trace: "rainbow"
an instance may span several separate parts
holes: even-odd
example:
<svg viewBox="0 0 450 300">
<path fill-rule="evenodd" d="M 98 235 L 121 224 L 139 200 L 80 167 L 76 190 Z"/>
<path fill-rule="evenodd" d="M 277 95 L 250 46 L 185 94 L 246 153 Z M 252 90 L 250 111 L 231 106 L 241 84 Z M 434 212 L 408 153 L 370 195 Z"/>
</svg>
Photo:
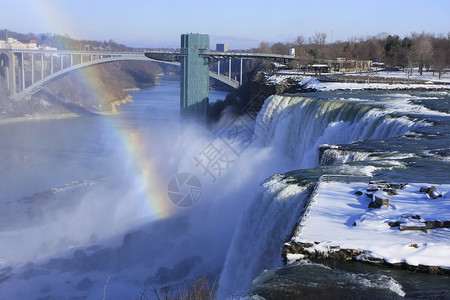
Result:
<svg viewBox="0 0 450 300">
<path fill-rule="evenodd" d="M 146 211 L 151 213 L 153 218 L 162 219 L 169 217 L 174 211 L 174 207 L 170 202 L 167 196 L 166 184 L 163 183 L 155 167 L 155 159 L 149 156 L 149 140 L 142 135 L 135 131 L 131 132 L 128 132 L 122 129 L 120 135 L 128 155 L 132 158 L 133 170 L 138 179 L 138 183 L 144 190 L 146 195 L 145 199 Z"/>
<path fill-rule="evenodd" d="M 143 203 L 137 204 L 144 206 L 146 211 L 145 215 L 150 215 L 152 219 L 163 219 L 168 217 L 174 213 L 175 208 L 171 203 L 167 195 L 167 184 L 162 181 L 155 167 L 156 163 L 153 158 L 149 156 L 150 142 L 147 137 L 137 131 L 125 130 L 123 124 L 112 124 L 117 126 L 109 126 L 118 129 L 116 133 L 122 146 L 126 151 L 125 155 L 130 158 L 133 172 L 137 179 L 138 188 L 142 188 L 145 192 L 145 197 L 138 197 L 143 199 Z M 40 0 L 41 1 L 27 0 L 29 8 L 36 12 L 37 22 L 47 23 L 51 28 L 55 28 L 59 33 L 64 32 L 74 32 L 74 27 L 66 17 L 70 15 L 66 2 L 62 1 Z M 99 76 L 94 68 L 84 68 L 80 73 L 83 85 L 100 102 L 104 99 L 103 94 L 102 87 L 96 85 L 93 79 Z M 120 117 L 107 118 L 111 123 L 123 122 Z M 79 27 L 77 36 L 86 36 Z"/>
</svg>

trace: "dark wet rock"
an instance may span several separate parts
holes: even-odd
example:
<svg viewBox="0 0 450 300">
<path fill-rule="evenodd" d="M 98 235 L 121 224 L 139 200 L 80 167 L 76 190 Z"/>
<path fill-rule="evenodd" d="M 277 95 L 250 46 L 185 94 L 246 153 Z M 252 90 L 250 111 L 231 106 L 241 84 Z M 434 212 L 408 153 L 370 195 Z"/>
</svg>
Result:
<svg viewBox="0 0 450 300">
<path fill-rule="evenodd" d="M 365 191 L 370 192 L 374 192 L 379 190 L 380 189 L 376 186 L 371 186 L 365 189 L 367 190 Z"/>
<path fill-rule="evenodd" d="M 373 193 L 365 193 L 365 194 L 369 199 L 373 199 L 374 195 Z"/>
<path fill-rule="evenodd" d="M 450 221 L 425 221 L 424 224 L 425 222 L 426 229 L 430 229 L 445 228 L 450 228 Z"/>
<path fill-rule="evenodd" d="M 291 241 L 285 244 L 282 253 L 284 264 L 287 264 L 287 254 L 303 254 L 305 259 L 324 259 L 341 260 L 345 261 L 352 260 L 356 260 L 378 265 L 385 265 L 391 267 L 409 270 L 417 272 L 422 272 L 436 274 L 450 274 L 450 270 L 442 268 L 438 266 L 434 266 L 418 265 L 419 266 L 410 265 L 404 262 L 398 263 L 388 263 L 382 258 L 378 257 L 362 256 L 367 251 L 359 249 L 342 249 L 338 246 L 334 246 L 332 251 L 325 253 L 314 251 L 308 251 L 310 247 L 317 243 L 306 243 Z"/>
<path fill-rule="evenodd" d="M 403 214 L 405 215 L 402 215 L 400 220 L 387 222 L 390 227 L 403 227 L 403 231 L 404 230 L 422 230 L 426 228 L 421 224 L 425 224 L 425 222 L 418 220 L 421 220 L 421 217 L 418 215 L 409 215 Z M 417 226 L 411 226 L 413 225 L 406 226 L 402 226 L 403 223 L 405 223 L 405 219 L 416 220 L 417 220 Z M 416 229 L 412 229 L 412 227 L 419 227 Z M 402 228 L 400 228 L 401 229 L 402 231 Z"/>
<path fill-rule="evenodd" d="M 426 193 L 429 197 L 435 199 L 439 197 L 442 197 L 442 193 L 438 191 L 436 187 L 434 186 L 429 187 L 423 186 L 422 186 L 419 191 L 420 192 Z"/>
<path fill-rule="evenodd" d="M 380 208 L 381 206 L 385 206 L 389 207 L 389 200 L 388 198 L 384 198 L 377 195 L 373 195 L 372 200 L 374 200 L 370 202 L 368 206 L 370 208 Z"/>
<path fill-rule="evenodd" d="M 400 183 L 402 184 L 395 183 L 391 183 L 387 186 L 391 189 L 395 189 L 400 190 L 398 189 L 402 189 L 409 183 Z"/>
<path fill-rule="evenodd" d="M 396 183 L 392 184 L 385 181 L 371 181 L 369 186 L 366 189 L 367 192 L 371 193 L 375 192 L 379 190 L 386 192 L 389 195 L 397 195 L 399 190 L 403 189 L 407 184 L 407 183 L 398 184 Z"/>
<path fill-rule="evenodd" d="M 450 221 L 430 220 L 426 221 L 422 220 L 420 216 L 418 215 L 402 215 L 400 220 L 387 222 L 390 227 L 400 227 L 401 230 L 421 230 L 425 232 L 426 232 L 426 228 L 427 229 L 450 228 Z M 402 223 L 405 223 L 404 219 L 417 220 L 416 227 L 414 224 L 406 226 L 402 226 Z"/>
<path fill-rule="evenodd" d="M 421 188 L 420 186 L 419 192 L 427 193 L 429 190 L 429 188 L 424 186 L 423 186 Z"/>
<path fill-rule="evenodd" d="M 391 227 L 399 227 L 400 225 L 400 221 L 391 221 L 387 223 L 389 224 L 388 225 Z"/>
<path fill-rule="evenodd" d="M 394 196 L 392 195 L 396 195 L 398 194 L 396 189 L 391 188 L 387 188 L 382 190 L 387 193 L 389 195 Z"/>
<path fill-rule="evenodd" d="M 381 207 L 382 206 L 378 204 L 374 201 L 372 201 L 368 204 L 368 208 L 375 208 L 377 209 Z"/>
<path fill-rule="evenodd" d="M 415 229 L 416 230 L 420 230 L 425 231 L 425 229 L 450 228 L 450 221 L 431 220 L 425 221 L 418 221 L 422 218 L 418 215 L 403 215 L 402 214 L 401 219 L 405 219 L 418 220 L 417 224 L 419 225 L 415 226 L 419 228 Z M 400 227 L 404 221 L 400 220 L 395 220 L 397 221 L 391 221 L 387 224 L 391 227 Z M 407 227 L 403 227 L 403 230 L 408 230 Z M 409 230 L 414 230 L 414 229 L 413 228 L 409 228 Z M 424 224 L 425 225 L 420 225 L 420 224 Z"/>
<path fill-rule="evenodd" d="M 358 190 L 358 191 L 355 192 L 355 195 L 359 196 L 363 195 L 363 192 Z"/>
<path fill-rule="evenodd" d="M 419 220 L 422 218 L 418 215 L 409 215 L 411 216 L 407 216 L 407 218 Z"/>
<path fill-rule="evenodd" d="M 287 261 L 287 254 L 303 254 L 306 258 L 313 259 L 317 259 L 328 258 L 342 260 L 353 260 L 357 256 L 365 252 L 360 250 L 354 249 L 343 249 L 338 246 L 331 246 L 330 249 L 333 250 L 326 254 L 318 251 L 314 251 L 306 250 L 311 247 L 316 243 L 306 243 L 290 241 L 292 242 L 285 244 L 282 254 L 283 260 L 286 265 Z"/>
<path fill-rule="evenodd" d="M 407 263 L 402 262 L 400 263 L 385 263 L 386 265 L 397 268 L 401 269 L 408 270 L 415 272 L 419 272 L 435 274 L 450 274 L 450 270 L 441 268 L 442 267 L 436 266 L 418 265 L 416 266 L 407 264 Z"/>
</svg>

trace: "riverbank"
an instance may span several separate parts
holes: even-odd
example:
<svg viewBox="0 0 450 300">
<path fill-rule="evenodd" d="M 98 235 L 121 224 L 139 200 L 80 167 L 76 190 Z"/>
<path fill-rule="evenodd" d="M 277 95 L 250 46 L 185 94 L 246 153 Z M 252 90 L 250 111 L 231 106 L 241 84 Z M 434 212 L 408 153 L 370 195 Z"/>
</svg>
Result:
<svg viewBox="0 0 450 300">
<path fill-rule="evenodd" d="M 347 179 L 343 178 L 344 182 L 328 181 L 323 179 L 318 183 L 304 214 L 290 242 L 285 244 L 283 252 L 284 263 L 291 263 L 301 259 L 317 259 L 354 260 L 416 271 L 441 274 L 450 274 L 450 230 L 448 217 L 450 213 L 450 185 L 446 184 L 439 185 L 427 183 L 394 184 L 385 182 L 373 182 L 369 184 L 362 182 L 345 183 Z M 436 191 L 436 198 L 423 191 L 426 187 Z"/>
<path fill-rule="evenodd" d="M 424 80 L 404 78 L 399 75 L 396 77 L 387 78 L 365 75 L 356 74 L 342 75 L 322 75 L 316 76 L 313 74 L 303 74 L 292 72 L 284 72 L 272 74 L 266 74 L 261 83 L 266 86 L 274 86 L 278 87 L 275 91 L 276 94 L 301 92 L 310 91 L 352 90 L 450 90 L 450 80 L 442 80 L 438 82 L 433 82 L 429 80 L 425 79 Z"/>
<path fill-rule="evenodd" d="M 5 94 L 0 93 L 0 124 L 14 122 L 59 118 L 70 116 L 77 116 L 93 114 L 117 114 L 118 107 L 133 100 L 129 94 L 143 88 L 158 85 L 158 74 L 163 74 L 166 70 L 156 63 L 150 62 L 117 62 L 89 67 L 56 79 L 44 86 L 31 96 L 21 99 L 16 95 L 9 97 Z M 6 88 L 0 84 L 0 90 Z"/>
<path fill-rule="evenodd" d="M 263 69 L 256 69 L 251 76 L 251 79 L 245 84 L 240 97 L 246 100 L 242 102 L 247 112 L 255 114 L 262 108 L 266 99 L 273 95 L 283 95 L 287 94 L 292 95 L 313 92 L 326 92 L 338 90 L 344 90 L 349 91 L 360 90 L 375 91 L 379 90 L 418 91 L 450 91 L 450 76 L 445 75 L 442 79 L 438 80 L 425 77 L 422 80 L 416 76 L 412 79 L 408 78 L 408 74 L 401 72 L 392 72 L 384 77 L 377 80 L 373 74 L 351 74 L 341 75 L 329 74 L 321 75 L 293 70 L 271 71 Z M 380 76 L 385 74 L 379 73 Z"/>
<path fill-rule="evenodd" d="M 69 113 L 41 114 L 26 114 L 23 116 L 4 118 L 0 119 L 0 126 L 2 125 L 14 123 L 35 121 L 50 120 L 73 118 L 79 117 L 83 114 L 68 112 Z M 122 105 L 133 102 L 133 99 L 131 95 L 128 96 L 121 100 L 116 100 L 111 103 L 111 109 L 107 111 L 92 112 L 93 114 L 106 115 L 118 115 L 118 108 Z"/>
<path fill-rule="evenodd" d="M 2 125 L 14 123 L 33 121 L 51 120 L 56 119 L 58 119 L 73 118 L 81 116 L 75 113 L 61 113 L 63 114 L 42 115 L 28 115 L 20 117 L 16 117 L 0 119 L 0 126 Z"/>
</svg>

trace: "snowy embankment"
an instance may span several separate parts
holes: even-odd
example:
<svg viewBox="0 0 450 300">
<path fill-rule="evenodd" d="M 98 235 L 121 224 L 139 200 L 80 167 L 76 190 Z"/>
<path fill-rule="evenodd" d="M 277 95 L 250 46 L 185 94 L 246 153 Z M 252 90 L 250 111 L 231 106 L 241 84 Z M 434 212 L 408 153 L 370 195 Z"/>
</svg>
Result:
<svg viewBox="0 0 450 300">
<path fill-rule="evenodd" d="M 421 74 L 419 73 L 418 68 L 414 68 L 412 73 L 409 72 L 409 69 L 405 71 L 382 71 L 370 72 L 370 75 L 385 78 L 409 79 L 416 80 L 421 80 L 425 82 L 428 82 L 448 84 L 450 83 L 450 73 L 443 73 L 440 79 L 437 72 L 425 71 Z M 368 72 L 357 72 L 353 73 L 346 73 L 346 75 L 357 75 L 355 76 L 366 75 L 367 77 Z"/>
<path fill-rule="evenodd" d="M 450 85 L 432 84 L 397 84 L 375 83 L 362 83 L 328 82 L 321 82 L 314 78 L 310 84 L 309 83 L 307 87 L 322 91 L 341 90 L 409 90 L 413 89 L 420 90 L 444 90 L 442 89 L 450 90 Z"/>
<path fill-rule="evenodd" d="M 284 71 L 271 75 L 266 75 L 265 82 L 267 84 L 278 85 L 288 82 L 296 82 L 303 90 L 310 89 L 320 91 L 345 90 L 408 90 L 412 89 L 421 90 L 450 90 L 450 76 L 446 76 L 446 74 L 439 80 L 437 74 L 435 77 L 428 74 L 421 76 L 408 76 L 408 74 L 404 72 L 384 72 L 370 73 L 370 77 L 365 73 L 348 73 L 344 74 L 350 78 L 354 75 L 367 77 L 367 82 L 334 82 L 320 81 L 311 73 L 303 73 Z M 424 83 L 377 83 L 374 76 L 386 78 L 407 79 L 414 79 L 420 81 Z"/>
<path fill-rule="evenodd" d="M 402 188 L 392 189 L 388 187 L 389 183 L 383 183 L 385 192 L 361 182 L 347 183 L 321 180 L 307 210 L 291 241 L 285 245 L 284 253 L 286 261 L 291 262 L 304 258 L 323 258 L 330 257 L 338 259 L 364 261 L 374 263 L 387 264 L 405 268 L 436 273 L 450 273 L 450 230 L 449 226 L 450 210 L 450 184 L 435 185 L 437 190 L 435 199 L 424 192 L 420 191 L 423 186 L 431 188 L 432 184 L 408 184 Z M 376 208 L 371 207 L 376 202 L 387 204 Z M 379 199 L 387 199 L 386 203 Z"/>
<path fill-rule="evenodd" d="M 308 88 L 310 88 L 322 91 L 341 90 L 413 90 L 450 90 L 450 85 L 440 84 L 406 84 L 396 83 L 392 84 L 382 83 L 361 83 L 339 82 L 321 82 L 314 77 L 308 85 Z"/>
</svg>

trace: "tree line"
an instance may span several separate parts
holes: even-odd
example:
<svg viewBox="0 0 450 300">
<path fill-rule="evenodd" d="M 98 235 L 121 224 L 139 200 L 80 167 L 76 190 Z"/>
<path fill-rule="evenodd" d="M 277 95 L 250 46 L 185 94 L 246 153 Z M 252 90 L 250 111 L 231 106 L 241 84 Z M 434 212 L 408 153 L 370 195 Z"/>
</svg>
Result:
<svg viewBox="0 0 450 300">
<path fill-rule="evenodd" d="M 327 33 L 316 33 L 308 39 L 300 34 L 294 41 L 285 43 L 279 42 L 275 43 L 261 42 L 257 48 L 251 49 L 252 52 L 270 53 L 277 54 L 287 54 L 290 48 L 294 48 L 298 60 L 301 65 L 305 65 L 324 62 L 338 58 L 344 58 L 348 60 L 369 60 L 384 63 L 387 68 L 418 68 L 420 75 L 424 69 L 439 72 L 439 77 L 446 69 L 450 68 L 450 32 L 446 35 L 442 34 L 418 33 L 413 33 L 403 38 L 397 35 L 390 35 L 382 33 L 375 36 L 361 37 L 353 37 L 346 41 L 338 41 L 327 43 Z"/>
<path fill-rule="evenodd" d="M 67 35 L 63 35 L 48 33 L 35 34 L 31 33 L 23 34 L 4 29 L 0 31 L 0 40 L 6 40 L 8 37 L 16 39 L 20 42 L 24 43 L 28 43 L 32 40 L 36 40 L 38 45 L 43 45 L 55 48 L 59 50 L 76 50 L 80 51 L 101 50 L 128 51 L 132 51 L 134 49 L 127 46 L 116 42 L 111 39 L 108 41 L 82 40 L 76 40 Z"/>
</svg>

